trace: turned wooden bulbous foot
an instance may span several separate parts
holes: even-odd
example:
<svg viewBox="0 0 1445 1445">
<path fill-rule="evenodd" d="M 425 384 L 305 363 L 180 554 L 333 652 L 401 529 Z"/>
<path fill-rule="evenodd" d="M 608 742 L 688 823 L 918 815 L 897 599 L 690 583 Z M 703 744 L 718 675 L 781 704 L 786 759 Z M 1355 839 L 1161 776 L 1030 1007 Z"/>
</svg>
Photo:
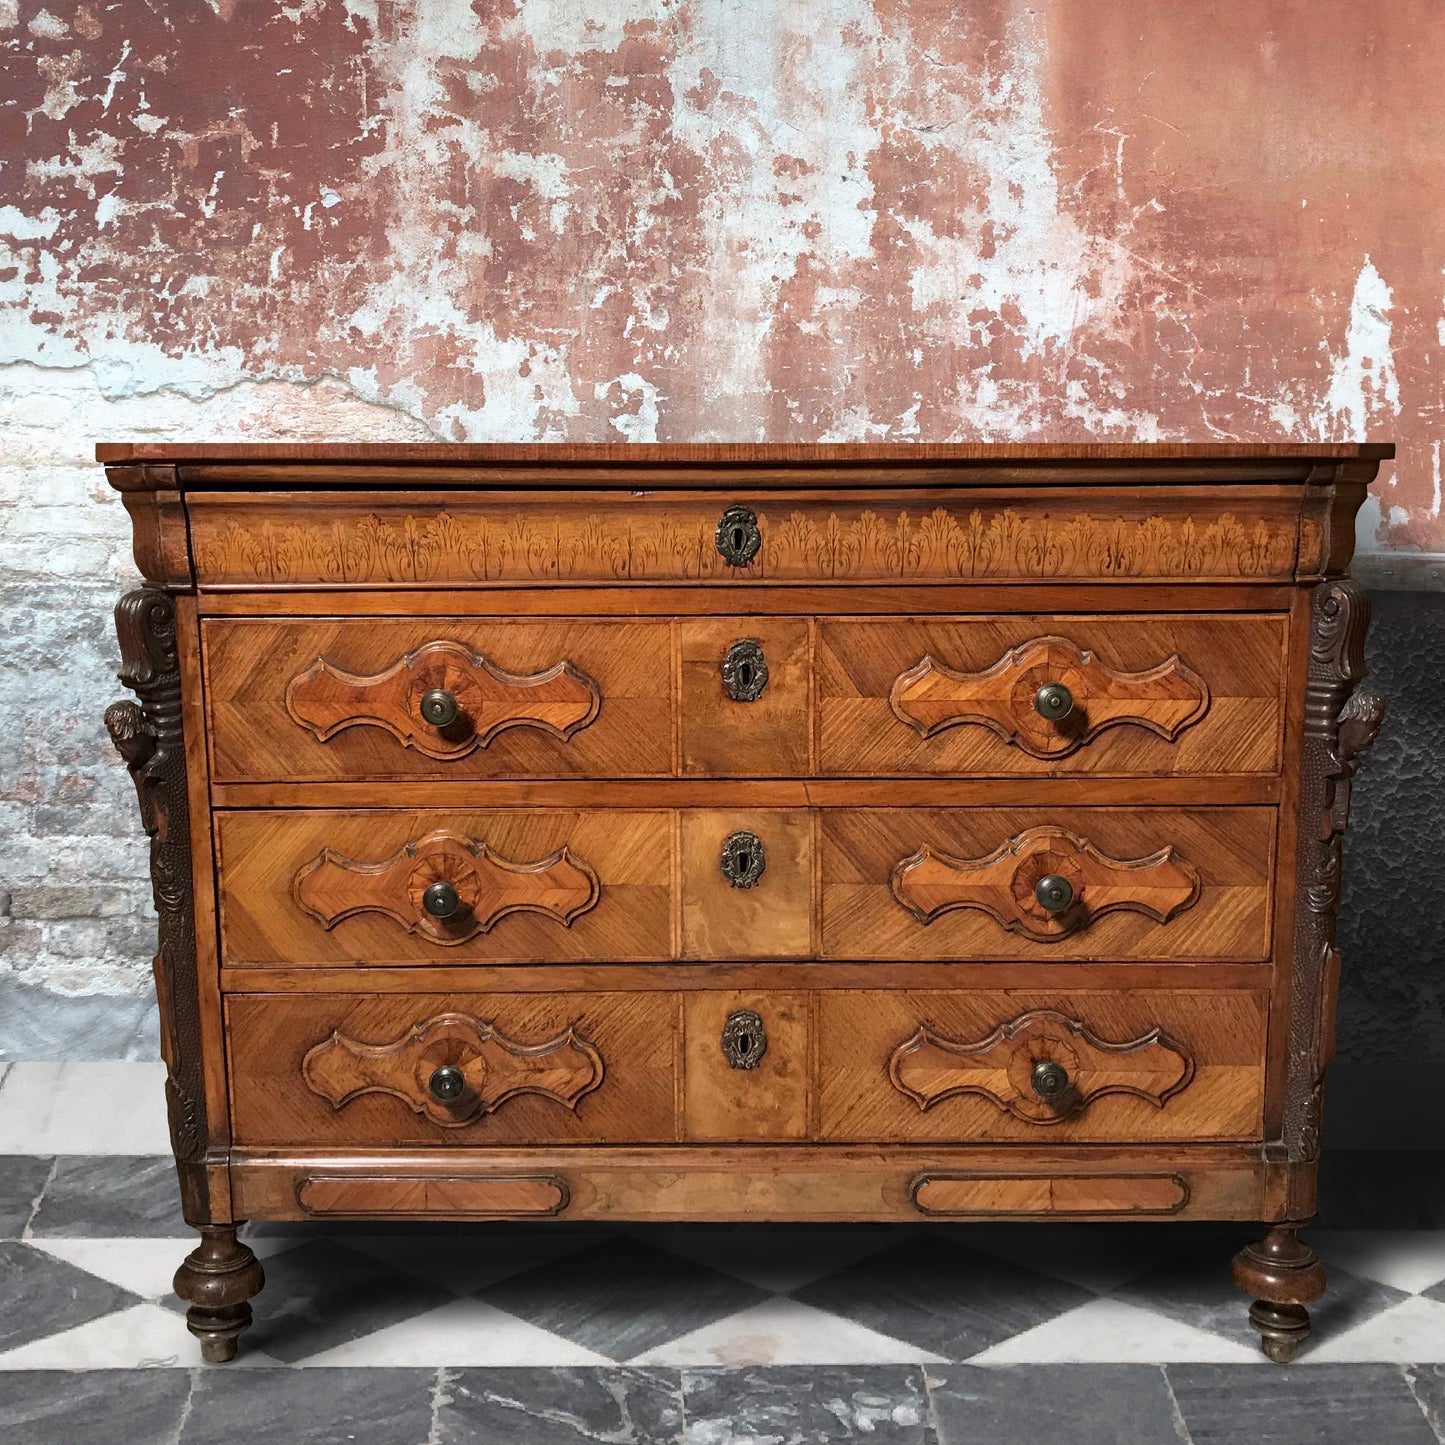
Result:
<svg viewBox="0 0 1445 1445">
<path fill-rule="evenodd" d="M 1231 1275 L 1236 1286 L 1255 1297 L 1248 1314 L 1251 1325 L 1260 1333 L 1262 1351 L 1273 1361 L 1286 1364 L 1294 1359 L 1300 1344 L 1310 1334 L 1310 1319 L 1305 1304 L 1322 1296 L 1326 1282 L 1324 1269 L 1311 1249 L 1297 1239 L 1298 1224 L 1279 1224 L 1271 1226 L 1262 1242 L 1245 1246 L 1233 1259 Z"/>
<path fill-rule="evenodd" d="M 188 1304 L 187 1327 L 199 1340 L 203 1359 L 211 1363 L 223 1363 L 235 1357 L 239 1336 L 252 1324 L 250 1301 L 264 1285 L 263 1268 L 251 1250 L 237 1239 L 236 1226 L 197 1226 L 203 1239 L 176 1272 L 174 1287 L 178 1296 Z"/>
</svg>

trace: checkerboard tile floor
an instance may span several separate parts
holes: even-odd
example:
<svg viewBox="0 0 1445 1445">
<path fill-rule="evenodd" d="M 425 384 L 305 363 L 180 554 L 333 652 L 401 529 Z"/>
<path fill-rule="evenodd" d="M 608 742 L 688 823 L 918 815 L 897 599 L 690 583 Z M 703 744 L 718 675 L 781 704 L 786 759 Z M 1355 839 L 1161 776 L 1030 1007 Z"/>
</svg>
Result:
<svg viewBox="0 0 1445 1445">
<path fill-rule="evenodd" d="M 1227 1272 L 1230 1254 L 1257 1230 L 1229 1225 L 817 1227 L 755 1225 L 672 1227 L 251 1224 L 246 1232 L 268 1275 L 236 1363 L 202 1367 L 169 1281 L 194 1238 L 181 1222 L 151 1065 L 19 1065 L 0 1080 L 0 1441 L 135 1444 L 229 1439 L 243 1418 L 247 1442 L 322 1441 L 681 1442 L 691 1445 L 774 1442 L 1034 1442 L 1056 1433 L 1080 1442 L 1319 1441 L 1334 1445 L 1445 1441 L 1445 1156 L 1335 1155 L 1326 1160 L 1320 1221 L 1308 1236 L 1326 1262 L 1331 1284 L 1297 1364 L 1284 1369 L 1265 1362 Z M 102 1069 L 111 1092 L 95 1119 L 64 1102 L 87 1094 Z"/>
</svg>

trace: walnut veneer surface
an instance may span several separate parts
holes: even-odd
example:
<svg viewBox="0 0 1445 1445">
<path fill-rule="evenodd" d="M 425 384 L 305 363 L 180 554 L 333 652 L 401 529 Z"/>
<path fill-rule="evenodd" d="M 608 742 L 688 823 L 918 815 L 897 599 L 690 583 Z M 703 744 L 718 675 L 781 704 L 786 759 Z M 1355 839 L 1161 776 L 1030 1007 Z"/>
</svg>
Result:
<svg viewBox="0 0 1445 1445">
<path fill-rule="evenodd" d="M 136 784 L 150 841 L 161 940 L 156 962 L 173 1140 L 187 1216 L 203 1238 L 176 1278 L 207 1359 L 232 1356 L 263 1272 L 234 1230 L 245 1217 L 673 1220 L 1254 1219 L 1269 1227 L 1232 1265 L 1271 1358 L 1292 1358 L 1325 1276 L 1297 1231 L 1313 1213 L 1324 1071 L 1332 1052 L 1340 850 L 1355 762 L 1379 729 L 1384 703 L 1360 689 L 1366 596 L 1346 575 L 1355 515 L 1386 446 L 423 446 L 114 444 L 97 449 L 130 513 L 144 585 L 116 609 L 130 701 L 105 716 Z"/>
</svg>

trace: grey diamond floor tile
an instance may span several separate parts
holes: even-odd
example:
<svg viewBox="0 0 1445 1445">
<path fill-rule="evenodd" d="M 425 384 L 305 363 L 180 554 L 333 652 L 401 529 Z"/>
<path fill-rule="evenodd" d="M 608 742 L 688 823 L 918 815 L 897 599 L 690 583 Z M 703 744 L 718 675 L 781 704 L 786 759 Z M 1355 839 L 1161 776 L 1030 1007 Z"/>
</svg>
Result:
<svg viewBox="0 0 1445 1445">
<path fill-rule="evenodd" d="M 1445 1151 L 1324 1151 L 1320 1163 L 1317 1226 L 1322 1229 L 1445 1229 Z"/>
<path fill-rule="evenodd" d="M 61 1156 L 30 1227 L 35 1236 L 104 1237 L 183 1237 L 191 1233 L 183 1218 L 175 1164 L 169 1156 Z"/>
<path fill-rule="evenodd" d="M 1069 1445 L 1189 1445 L 1175 1414 L 1174 1402 L 1162 1370 L 1150 1365 L 1062 1365 L 995 1367 L 959 1365 L 929 1367 L 928 1374 L 941 1445 L 1036 1445 L 1049 1440 L 1067 1441 Z"/>
<path fill-rule="evenodd" d="M 436 1445 L 489 1445 L 512 1441 L 517 1445 L 647 1445 L 679 1445 L 683 1422 L 679 1384 L 676 1372 L 627 1368 L 512 1368 L 445 1371 L 435 1434 L 431 1437 Z"/>
<path fill-rule="evenodd" d="M 828 1277 L 792 1292 L 792 1298 L 950 1359 L 961 1360 L 1097 1297 L 1091 1292 L 1004 1260 L 942 1240 L 919 1237 L 874 1254 Z"/>
<path fill-rule="evenodd" d="M 53 1161 L 50 1157 L 30 1155 L 0 1155 L 0 1239 L 18 1238 L 29 1220 L 37 1199 L 49 1175 Z"/>
<path fill-rule="evenodd" d="M 1173 1259 L 1111 1292 L 1113 1297 L 1256 1348 L 1259 1338 L 1248 1322 L 1249 1297 L 1233 1285 L 1228 1271 L 1235 1244 L 1221 1249 L 1210 1247 Z M 1325 1260 L 1328 1282 L 1325 1295 L 1308 1308 L 1318 1338 L 1333 1337 L 1364 1322 L 1407 1296 L 1404 1291 L 1333 1268 Z M 1254 1235 L 1240 1235 L 1240 1243 Z"/>
<path fill-rule="evenodd" d="M 331 1240 L 323 1239 L 293 1247 L 264 1261 L 266 1285 L 252 1304 L 256 1322 L 243 1343 L 285 1363 L 293 1363 L 435 1308 L 454 1297 L 450 1292 L 362 1255 Z"/>
<path fill-rule="evenodd" d="M 0 1243 L 0 1353 L 139 1303 L 139 1297 L 17 1240 Z"/>
<path fill-rule="evenodd" d="M 12 1372 L 0 1378 L 0 1438 L 8 1445 L 174 1445 L 192 1383 L 185 1370 L 154 1370 L 58 1371 Z"/>
<path fill-rule="evenodd" d="M 1165 1370 L 1193 1445 L 1398 1445 L 1438 1445 L 1398 1366 L 1364 1364 L 1342 1365 L 1242 1366 L 1171 1365 Z"/>
<path fill-rule="evenodd" d="M 618 1236 L 478 1291 L 477 1297 L 494 1306 L 613 1360 L 624 1361 L 769 1297 L 763 1290 L 627 1236 Z"/>
<path fill-rule="evenodd" d="M 306 1445 L 420 1445 L 431 1437 L 433 1402 L 437 1374 L 434 1370 L 378 1368 L 248 1369 L 198 1371 L 190 1409 L 175 1445 L 297 1445 L 304 1439 Z"/>
<path fill-rule="evenodd" d="M 1406 1365 L 1405 1374 L 1409 1385 L 1426 1418 L 1441 1441 L 1445 1443 L 1445 1364 Z"/>
<path fill-rule="evenodd" d="M 854 1366 L 687 1370 L 681 1374 L 687 1445 L 719 1445 L 723 1442 L 804 1442 L 819 1445 L 858 1441 L 874 1445 L 935 1445 L 937 1438 L 922 1371 L 914 1366 Z"/>
</svg>

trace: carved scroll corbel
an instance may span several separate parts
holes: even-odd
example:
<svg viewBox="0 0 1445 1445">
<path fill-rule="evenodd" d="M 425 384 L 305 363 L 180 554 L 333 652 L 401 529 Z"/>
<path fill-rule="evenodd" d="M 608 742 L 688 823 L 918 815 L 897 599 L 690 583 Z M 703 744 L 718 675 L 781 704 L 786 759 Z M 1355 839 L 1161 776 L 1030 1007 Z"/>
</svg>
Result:
<svg viewBox="0 0 1445 1445">
<path fill-rule="evenodd" d="M 208 1141 L 202 1061 L 201 1021 L 194 926 L 186 761 L 182 732 L 181 690 L 174 604 L 165 592 L 140 588 L 123 596 L 114 611 L 122 659 L 119 677 L 141 700 L 116 702 L 105 711 L 104 723 L 135 784 L 144 829 L 150 840 L 150 870 L 158 927 L 158 945 L 153 964 L 161 1019 L 161 1045 L 168 1072 L 165 1086 L 172 1143 L 178 1164 L 203 1162 Z M 187 1219 L 207 1219 L 205 1173 L 200 1168 L 181 1171 Z"/>
<path fill-rule="evenodd" d="M 1290 999 L 1288 1068 L 1282 1135 L 1286 1160 L 1306 1163 L 1318 1157 L 1326 1069 L 1334 1050 L 1333 1020 L 1340 964 L 1335 942 L 1341 890 L 1343 832 L 1347 825 L 1352 780 L 1362 753 L 1374 742 L 1386 711 L 1383 697 L 1369 689 L 1353 690 L 1366 671 L 1363 652 L 1369 616 L 1368 594 L 1353 578 L 1338 578 L 1317 584 L 1311 599 L 1311 633 L 1302 739 L 1301 782 L 1294 963 Z"/>
</svg>

